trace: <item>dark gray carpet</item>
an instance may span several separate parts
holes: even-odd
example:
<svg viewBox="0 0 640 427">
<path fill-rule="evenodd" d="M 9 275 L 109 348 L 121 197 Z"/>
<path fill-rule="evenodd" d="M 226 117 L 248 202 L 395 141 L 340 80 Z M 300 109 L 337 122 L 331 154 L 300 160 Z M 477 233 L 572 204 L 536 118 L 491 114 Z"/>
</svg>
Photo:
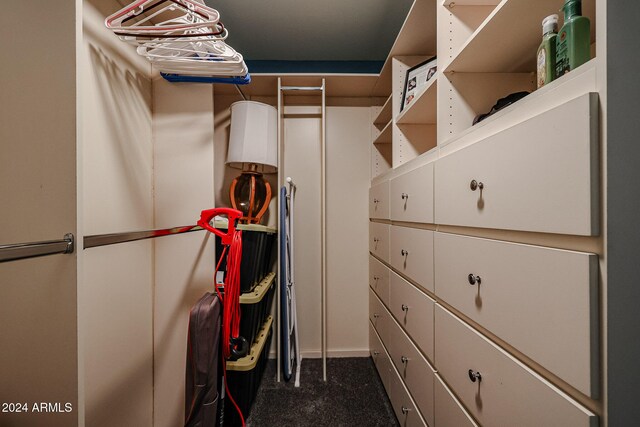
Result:
<svg viewBox="0 0 640 427">
<path fill-rule="evenodd" d="M 275 382 L 276 366 L 275 361 L 269 360 L 263 379 L 247 423 L 247 427 L 288 427 L 357 426 L 361 427 L 388 426 L 399 426 L 388 398 L 371 358 L 336 358 L 327 360 L 327 382 L 322 382 L 322 364 L 320 359 L 302 359 L 301 385 L 298 389 L 294 387 L 294 378 L 289 382 Z"/>
</svg>

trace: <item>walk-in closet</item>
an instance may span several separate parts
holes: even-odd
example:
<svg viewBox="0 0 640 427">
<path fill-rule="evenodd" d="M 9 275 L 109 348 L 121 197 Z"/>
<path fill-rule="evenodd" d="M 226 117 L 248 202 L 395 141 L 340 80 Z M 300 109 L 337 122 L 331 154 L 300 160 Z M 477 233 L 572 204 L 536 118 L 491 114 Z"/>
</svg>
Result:
<svg viewBox="0 0 640 427">
<path fill-rule="evenodd" d="M 638 273 L 640 194 L 634 187 L 640 179 L 638 54 L 640 4 L 599 0 L 353 0 L 346 1 L 80 0 L 61 2 L 35 0 L 7 3 L 1 16 L 0 94 L 0 426 L 172 427 L 177 426 L 392 426 L 415 427 L 510 426 L 614 427 L 640 425 L 640 408 L 635 395 L 640 376 L 640 330 Z"/>
</svg>

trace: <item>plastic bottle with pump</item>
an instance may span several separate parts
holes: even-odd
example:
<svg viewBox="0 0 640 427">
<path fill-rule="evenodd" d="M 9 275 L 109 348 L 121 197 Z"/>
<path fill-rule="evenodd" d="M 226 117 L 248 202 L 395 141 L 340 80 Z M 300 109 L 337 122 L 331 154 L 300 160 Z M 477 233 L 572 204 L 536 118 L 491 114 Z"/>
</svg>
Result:
<svg viewBox="0 0 640 427">
<path fill-rule="evenodd" d="M 556 76 L 559 77 L 585 63 L 590 60 L 590 20 L 582 15 L 582 5 L 581 0 L 565 0 L 563 8 L 564 16 L 564 23 L 557 37 L 556 64 Z"/>
<path fill-rule="evenodd" d="M 542 30 L 543 38 L 537 52 L 537 87 L 540 88 L 554 80 L 556 76 L 556 42 L 558 27 L 558 14 L 553 14 L 545 18 L 542 22 Z"/>
</svg>

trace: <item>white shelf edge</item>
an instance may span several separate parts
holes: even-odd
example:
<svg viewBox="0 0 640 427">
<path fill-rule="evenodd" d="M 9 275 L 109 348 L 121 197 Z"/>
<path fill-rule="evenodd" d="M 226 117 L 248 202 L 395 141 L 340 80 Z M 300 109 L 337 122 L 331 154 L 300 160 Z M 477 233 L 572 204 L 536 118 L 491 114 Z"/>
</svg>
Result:
<svg viewBox="0 0 640 427">
<path fill-rule="evenodd" d="M 390 119 L 386 126 L 382 129 L 379 135 L 374 139 L 373 144 L 391 144 L 391 126 L 393 121 L 391 120 Z M 382 137 L 385 136 L 385 133 L 389 134 L 388 136 L 390 137 L 388 141 L 381 141 L 381 139 L 387 139 Z"/>
<path fill-rule="evenodd" d="M 458 6 L 495 6 L 500 3 L 500 0 L 444 0 L 442 3 L 443 6 L 451 8 Z"/>
<path fill-rule="evenodd" d="M 413 123 L 405 123 L 401 121 L 409 112 L 413 108 L 418 105 L 421 99 L 430 94 L 430 91 L 435 90 L 437 80 L 439 73 L 436 73 L 430 81 L 426 88 L 422 91 L 409 107 L 405 109 L 397 115 L 396 120 L 395 119 L 396 124 L 436 124 L 437 120 L 433 123 L 429 122 L 421 123 L 423 122 Z M 435 108 L 437 114 L 437 102 L 434 108 Z"/>
<path fill-rule="evenodd" d="M 385 109 L 391 109 L 392 96 L 391 93 L 383 105 L 382 108 L 379 113 L 374 120 L 373 124 L 375 125 L 379 125 L 387 123 L 391 118 L 392 114 L 390 112 L 389 115 L 389 119 L 385 120 L 380 120 L 380 118 L 384 115 L 385 111 Z"/>
<path fill-rule="evenodd" d="M 451 72 L 451 65 L 466 51 L 468 47 L 474 40 L 479 34 L 483 32 L 485 28 L 491 21 L 494 17 L 510 0 L 501 0 L 496 6 L 495 8 L 487 17 L 478 27 L 458 50 L 449 62 L 446 67 L 443 71 L 444 73 Z"/>
</svg>

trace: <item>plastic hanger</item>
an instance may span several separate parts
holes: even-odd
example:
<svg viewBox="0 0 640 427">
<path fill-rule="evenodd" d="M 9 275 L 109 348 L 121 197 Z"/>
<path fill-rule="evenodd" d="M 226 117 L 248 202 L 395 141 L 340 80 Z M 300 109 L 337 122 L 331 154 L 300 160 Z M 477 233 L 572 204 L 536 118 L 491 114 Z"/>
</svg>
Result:
<svg viewBox="0 0 640 427">
<path fill-rule="evenodd" d="M 192 30 L 200 28 L 209 29 L 208 35 L 220 34 L 223 29 L 217 26 L 220 16 L 218 11 L 194 0 L 137 0 L 104 19 L 106 27 L 114 31 L 118 35 L 129 36 L 144 35 L 161 35 L 170 32 Z M 170 18 L 156 23 L 151 22 L 155 17 L 158 21 L 164 12 L 169 12 L 173 15 L 177 10 L 183 15 L 167 17 Z M 131 25 L 123 25 L 136 18 L 140 18 Z"/>
</svg>

